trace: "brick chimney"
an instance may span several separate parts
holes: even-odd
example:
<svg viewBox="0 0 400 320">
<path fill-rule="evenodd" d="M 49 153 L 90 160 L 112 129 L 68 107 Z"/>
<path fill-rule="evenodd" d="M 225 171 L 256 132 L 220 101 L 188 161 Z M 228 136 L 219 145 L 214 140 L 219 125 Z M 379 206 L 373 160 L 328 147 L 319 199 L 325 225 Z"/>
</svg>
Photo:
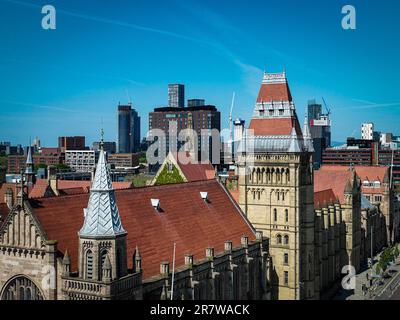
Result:
<svg viewBox="0 0 400 320">
<path fill-rule="evenodd" d="M 55 167 L 50 165 L 49 167 L 48 165 L 47 174 L 48 184 L 54 193 L 55 195 L 59 195 L 58 188 L 58 180 L 57 176 L 56 169 Z"/>
</svg>

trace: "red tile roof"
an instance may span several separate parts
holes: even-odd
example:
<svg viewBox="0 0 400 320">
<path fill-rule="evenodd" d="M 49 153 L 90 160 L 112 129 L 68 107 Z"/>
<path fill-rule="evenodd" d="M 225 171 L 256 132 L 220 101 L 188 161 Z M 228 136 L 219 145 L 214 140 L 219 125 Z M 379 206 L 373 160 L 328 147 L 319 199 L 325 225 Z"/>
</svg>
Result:
<svg viewBox="0 0 400 320">
<path fill-rule="evenodd" d="M 158 274 L 160 262 L 165 260 L 172 262 L 173 246 L 176 242 L 176 267 L 184 265 L 184 253 L 193 253 L 196 260 L 205 257 L 205 248 L 211 246 L 215 248 L 216 253 L 224 251 L 224 242 L 228 240 L 232 241 L 234 245 L 239 245 L 242 234 L 249 236 L 249 240 L 254 240 L 256 236 L 245 218 L 230 199 L 227 193 L 216 180 L 210 180 L 197 182 L 122 190 L 116 191 L 116 196 L 123 226 L 128 233 L 127 240 L 129 268 L 132 266 L 132 257 L 135 247 L 139 247 L 142 257 L 145 279 Z M 83 209 L 87 206 L 89 194 L 55 197 L 36 200 L 30 200 L 35 213 L 44 229 L 50 239 L 58 240 L 59 248 L 63 253 L 67 248 L 71 256 L 73 270 L 77 270 L 78 248 L 78 238 L 77 233 L 83 225 Z M 156 212 L 151 203 L 150 198 L 156 198 L 160 200 L 160 207 L 162 212 Z M 209 204 L 200 198 L 200 192 L 208 192 Z"/>
<path fill-rule="evenodd" d="M 29 194 L 29 197 L 32 198 L 40 198 L 45 196 L 46 192 L 49 187 L 48 184 L 36 183 L 33 187 Z"/>
<path fill-rule="evenodd" d="M 287 83 L 263 83 L 260 88 L 260 90 L 257 99 L 257 103 L 262 102 L 268 102 L 275 101 L 273 102 L 284 101 L 292 101 L 292 98 L 289 87 Z"/>
<path fill-rule="evenodd" d="M 178 164 L 187 181 L 190 182 L 214 179 L 215 177 L 215 170 L 210 162 L 206 163 L 185 163 L 188 162 L 184 160 L 188 159 L 186 158 L 190 157 L 188 152 L 178 152 L 174 153 L 174 157 Z M 182 163 L 182 160 L 184 161 L 186 162 Z"/>
<path fill-rule="evenodd" d="M 314 192 L 314 208 L 325 207 L 329 205 L 334 204 L 336 200 L 336 197 L 332 189 L 326 189 L 328 190 L 317 191 L 319 192 Z"/>
<path fill-rule="evenodd" d="M 332 166 L 327 166 L 323 165 L 319 170 L 314 171 L 314 192 L 318 192 L 331 188 L 337 198 L 339 199 L 340 203 L 344 203 L 344 192 L 347 182 L 351 183 L 353 178 L 353 174 L 348 167 L 342 166 L 334 166 L 336 168 L 331 168 Z"/>
<path fill-rule="evenodd" d="M 91 184 L 91 181 L 84 181 L 64 180 L 58 180 L 58 189 L 64 189 L 81 188 L 85 189 L 90 188 Z M 121 189 L 125 189 L 133 187 L 131 182 L 113 182 L 113 186 L 116 190 Z"/>
<path fill-rule="evenodd" d="M 292 117 L 290 118 L 271 118 L 261 119 L 253 118 L 250 123 L 249 129 L 254 130 L 254 135 L 259 136 L 265 136 L 286 135 L 290 135 L 293 127 L 295 127 L 297 135 L 302 138 L 302 133 L 300 125 L 298 121 L 297 117 Z"/>
<path fill-rule="evenodd" d="M 79 188 L 75 188 L 59 189 L 60 196 L 61 195 L 74 195 L 78 194 L 87 193 L 90 191 L 90 188 L 83 188 L 77 187 Z"/>
<path fill-rule="evenodd" d="M 377 181 L 384 182 L 385 175 L 389 173 L 389 167 L 385 166 L 367 166 L 357 165 L 353 167 L 361 180 L 361 182 L 366 181 L 371 181 L 369 182 Z M 366 187 L 362 186 L 363 193 L 367 194 L 371 193 L 372 194 L 379 194 L 384 192 L 384 188 L 381 184 L 381 187 Z M 324 170 L 335 171 L 339 171 L 348 170 L 349 167 L 337 165 L 323 165 Z"/>
</svg>

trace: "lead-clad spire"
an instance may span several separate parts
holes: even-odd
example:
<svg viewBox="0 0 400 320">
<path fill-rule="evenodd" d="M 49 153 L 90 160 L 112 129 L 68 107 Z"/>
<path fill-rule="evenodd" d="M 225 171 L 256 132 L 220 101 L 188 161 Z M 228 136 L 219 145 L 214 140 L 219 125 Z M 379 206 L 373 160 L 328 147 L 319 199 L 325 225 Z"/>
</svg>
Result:
<svg viewBox="0 0 400 320">
<path fill-rule="evenodd" d="M 31 146 L 28 146 L 28 152 L 27 156 L 26 165 L 25 174 L 32 174 L 33 172 L 33 159 L 32 155 Z"/>
<path fill-rule="evenodd" d="M 94 238 L 114 237 L 120 235 L 126 234 L 126 231 L 123 229 L 116 201 L 109 170 L 107 164 L 104 150 L 101 148 L 95 174 L 90 193 L 90 196 L 87 209 L 85 209 L 85 219 L 84 224 L 79 233 L 80 236 Z"/>
</svg>

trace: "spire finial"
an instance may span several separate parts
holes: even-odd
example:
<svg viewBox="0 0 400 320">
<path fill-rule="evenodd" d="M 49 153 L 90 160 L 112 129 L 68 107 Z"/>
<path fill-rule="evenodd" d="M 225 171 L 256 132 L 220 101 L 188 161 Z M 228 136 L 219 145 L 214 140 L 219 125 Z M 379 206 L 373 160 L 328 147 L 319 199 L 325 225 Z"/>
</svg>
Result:
<svg viewBox="0 0 400 320">
<path fill-rule="evenodd" d="M 103 123 L 103 119 L 101 119 L 101 132 L 100 130 L 101 137 L 100 146 L 101 150 L 105 150 L 103 149 L 104 145 L 104 134 Z"/>
</svg>

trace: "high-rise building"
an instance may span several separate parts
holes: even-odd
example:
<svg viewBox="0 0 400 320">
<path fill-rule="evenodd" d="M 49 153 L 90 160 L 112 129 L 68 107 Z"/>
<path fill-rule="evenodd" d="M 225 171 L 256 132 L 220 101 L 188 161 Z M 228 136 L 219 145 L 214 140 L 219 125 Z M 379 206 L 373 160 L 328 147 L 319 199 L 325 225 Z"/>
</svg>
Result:
<svg viewBox="0 0 400 320">
<path fill-rule="evenodd" d="M 64 152 L 68 150 L 85 150 L 85 137 L 83 136 L 68 136 L 70 137 L 63 136 L 65 137 L 59 137 L 58 140 L 58 147 L 60 148 L 61 152 Z"/>
<path fill-rule="evenodd" d="M 308 119 L 310 127 L 310 132 L 313 142 L 313 146 L 315 151 L 313 161 L 314 159 L 314 167 L 319 168 L 322 163 L 322 154 L 325 149 L 331 146 L 331 122 L 329 116 L 329 111 L 326 115 L 322 113 L 322 108 L 321 104 L 317 104 L 314 99 L 308 102 Z"/>
<path fill-rule="evenodd" d="M 165 150 L 165 157 L 169 151 L 175 148 L 178 150 L 182 147 L 184 142 L 178 141 L 170 141 L 168 133 L 170 122 L 175 122 L 177 127 L 177 137 L 182 129 L 188 129 L 190 124 L 192 125 L 193 129 L 197 134 L 198 140 L 198 146 L 196 149 L 198 152 L 198 160 L 204 159 L 201 155 L 201 151 L 208 150 L 208 160 L 212 163 L 217 163 L 216 159 L 212 158 L 211 146 L 213 142 L 212 137 L 208 136 L 207 138 L 201 136 L 203 130 L 210 130 L 215 129 L 220 131 L 220 113 L 215 106 L 209 105 L 198 107 L 174 108 L 165 107 L 161 108 L 155 108 L 153 112 L 149 113 L 149 130 L 156 129 L 160 129 L 164 131 L 166 137 L 160 143 L 160 147 Z M 157 170 L 164 160 L 164 157 L 159 164 L 151 167 L 153 172 Z"/>
<path fill-rule="evenodd" d="M 363 123 L 361 127 L 361 138 L 365 140 L 373 140 L 374 136 L 374 124 L 372 123 Z"/>
<path fill-rule="evenodd" d="M 141 130 L 140 121 L 141 119 L 138 113 L 135 109 L 132 109 L 131 116 L 131 139 L 130 143 L 131 145 L 130 152 L 134 153 L 139 151 L 140 147 L 140 141 L 141 135 L 140 137 Z"/>
<path fill-rule="evenodd" d="M 183 84 L 169 84 L 168 87 L 168 106 L 172 108 L 182 108 L 184 107 L 185 99 L 185 89 Z"/>
<path fill-rule="evenodd" d="M 205 104 L 205 100 L 203 99 L 189 99 L 187 102 L 187 106 L 190 107 L 197 107 L 204 106 Z"/>
<path fill-rule="evenodd" d="M 319 119 L 319 118 L 322 113 L 322 106 L 321 104 L 317 104 L 315 100 L 309 100 L 308 103 L 308 118 L 309 120 L 314 119 Z"/>
<path fill-rule="evenodd" d="M 127 153 L 138 152 L 140 145 L 140 118 L 136 110 L 132 108 L 131 104 L 127 105 L 119 105 L 118 108 L 118 153 Z"/>
</svg>

